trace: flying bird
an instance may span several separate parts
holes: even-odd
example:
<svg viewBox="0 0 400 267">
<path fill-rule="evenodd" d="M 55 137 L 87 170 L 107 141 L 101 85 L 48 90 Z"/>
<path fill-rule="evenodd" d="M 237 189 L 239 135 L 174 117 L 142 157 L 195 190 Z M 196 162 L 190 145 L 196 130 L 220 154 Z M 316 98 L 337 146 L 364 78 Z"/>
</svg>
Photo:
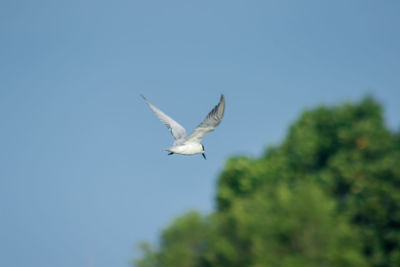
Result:
<svg viewBox="0 0 400 267">
<path fill-rule="evenodd" d="M 216 128 L 221 122 L 224 114 L 225 108 L 225 99 L 222 93 L 218 104 L 210 111 L 206 117 L 195 129 L 188 137 L 187 137 L 185 128 L 178 123 L 152 104 L 142 95 L 141 95 L 144 100 L 163 123 L 170 131 L 175 140 L 172 147 L 164 149 L 170 153 L 168 155 L 176 154 L 191 155 L 201 153 L 205 160 L 206 158 L 204 148 L 204 146 L 200 143 L 205 136 Z"/>
</svg>

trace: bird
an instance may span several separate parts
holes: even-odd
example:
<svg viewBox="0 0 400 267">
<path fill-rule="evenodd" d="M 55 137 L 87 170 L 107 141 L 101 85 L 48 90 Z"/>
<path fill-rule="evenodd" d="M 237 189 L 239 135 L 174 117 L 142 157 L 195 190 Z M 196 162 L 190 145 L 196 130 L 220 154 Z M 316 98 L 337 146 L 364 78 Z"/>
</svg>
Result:
<svg viewBox="0 0 400 267">
<path fill-rule="evenodd" d="M 174 139 L 173 146 L 165 149 L 163 149 L 169 152 L 168 155 L 177 154 L 188 155 L 192 155 L 201 153 L 204 159 L 206 159 L 204 145 L 201 144 L 202 139 L 209 133 L 215 130 L 216 128 L 221 122 L 223 118 L 225 110 L 225 98 L 223 94 L 221 94 L 219 102 L 208 114 L 204 120 L 199 124 L 189 136 L 186 135 L 186 131 L 184 127 L 167 115 L 162 111 L 156 107 L 146 98 L 142 94 L 141 96 L 148 105 L 165 126 L 169 129 Z"/>
</svg>

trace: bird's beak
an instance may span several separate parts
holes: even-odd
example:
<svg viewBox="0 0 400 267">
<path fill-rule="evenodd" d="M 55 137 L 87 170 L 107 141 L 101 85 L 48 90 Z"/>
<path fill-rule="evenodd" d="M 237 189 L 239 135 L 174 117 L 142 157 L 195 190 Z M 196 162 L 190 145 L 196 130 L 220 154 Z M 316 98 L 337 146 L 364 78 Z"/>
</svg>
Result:
<svg viewBox="0 0 400 267">
<path fill-rule="evenodd" d="M 203 158 L 206 159 L 206 157 L 204 153 L 202 153 Z"/>
</svg>

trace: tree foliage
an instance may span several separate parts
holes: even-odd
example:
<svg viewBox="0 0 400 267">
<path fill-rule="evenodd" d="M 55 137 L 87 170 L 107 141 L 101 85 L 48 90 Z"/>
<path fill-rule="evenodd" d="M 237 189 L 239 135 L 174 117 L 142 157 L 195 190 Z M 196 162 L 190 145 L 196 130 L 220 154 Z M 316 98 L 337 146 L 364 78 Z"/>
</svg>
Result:
<svg viewBox="0 0 400 267">
<path fill-rule="evenodd" d="M 144 256 L 135 262 L 137 266 L 324 266 L 400 266 L 400 134 L 392 132 L 385 126 L 381 106 L 371 98 L 366 98 L 358 104 L 348 103 L 334 107 L 325 107 L 304 111 L 301 117 L 290 128 L 286 139 L 278 146 L 268 148 L 264 156 L 256 159 L 241 156 L 230 158 L 219 177 L 216 200 L 218 209 L 212 214 L 204 216 L 191 212 L 177 219 L 172 225 L 165 229 L 158 248 L 153 250 L 148 244 L 143 247 Z"/>
</svg>

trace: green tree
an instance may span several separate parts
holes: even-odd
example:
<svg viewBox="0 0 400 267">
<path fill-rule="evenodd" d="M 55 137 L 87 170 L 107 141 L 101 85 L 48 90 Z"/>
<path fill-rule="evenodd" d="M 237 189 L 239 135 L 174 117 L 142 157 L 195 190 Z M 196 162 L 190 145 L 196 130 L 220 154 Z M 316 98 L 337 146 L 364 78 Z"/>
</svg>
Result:
<svg viewBox="0 0 400 267">
<path fill-rule="evenodd" d="M 281 145 L 269 148 L 261 158 L 236 157 L 229 159 L 219 178 L 216 198 L 217 210 L 206 218 L 191 213 L 179 219 L 164 232 L 159 250 L 147 248 L 138 266 L 369 266 L 400 266 L 400 134 L 391 132 L 384 124 L 381 106 L 370 97 L 356 104 L 347 103 L 336 107 L 325 107 L 304 111 L 301 117 L 290 127 L 288 135 Z M 144 265 L 154 261 L 158 265 Z"/>
<path fill-rule="evenodd" d="M 221 225 L 219 235 L 233 245 L 233 253 L 227 257 L 224 257 L 225 261 L 215 262 L 214 266 L 360 266 L 365 266 L 365 261 L 360 251 L 361 245 L 360 239 L 351 227 L 346 216 L 337 214 L 336 204 L 334 200 L 325 194 L 318 184 L 311 181 L 297 184 L 273 181 L 266 184 L 250 196 L 233 201 L 229 212 L 219 213 Z M 213 251 L 219 255 L 218 250 Z"/>
<path fill-rule="evenodd" d="M 144 267 L 169 266 L 167 267 L 194 266 L 207 266 L 207 260 L 205 256 L 211 240 L 211 227 L 209 218 L 202 216 L 196 212 L 192 211 L 178 218 L 167 228 L 162 233 L 159 252 L 154 251 L 148 243 L 142 243 L 140 247 L 144 253 L 144 257 L 136 262 L 136 266 Z"/>
</svg>

